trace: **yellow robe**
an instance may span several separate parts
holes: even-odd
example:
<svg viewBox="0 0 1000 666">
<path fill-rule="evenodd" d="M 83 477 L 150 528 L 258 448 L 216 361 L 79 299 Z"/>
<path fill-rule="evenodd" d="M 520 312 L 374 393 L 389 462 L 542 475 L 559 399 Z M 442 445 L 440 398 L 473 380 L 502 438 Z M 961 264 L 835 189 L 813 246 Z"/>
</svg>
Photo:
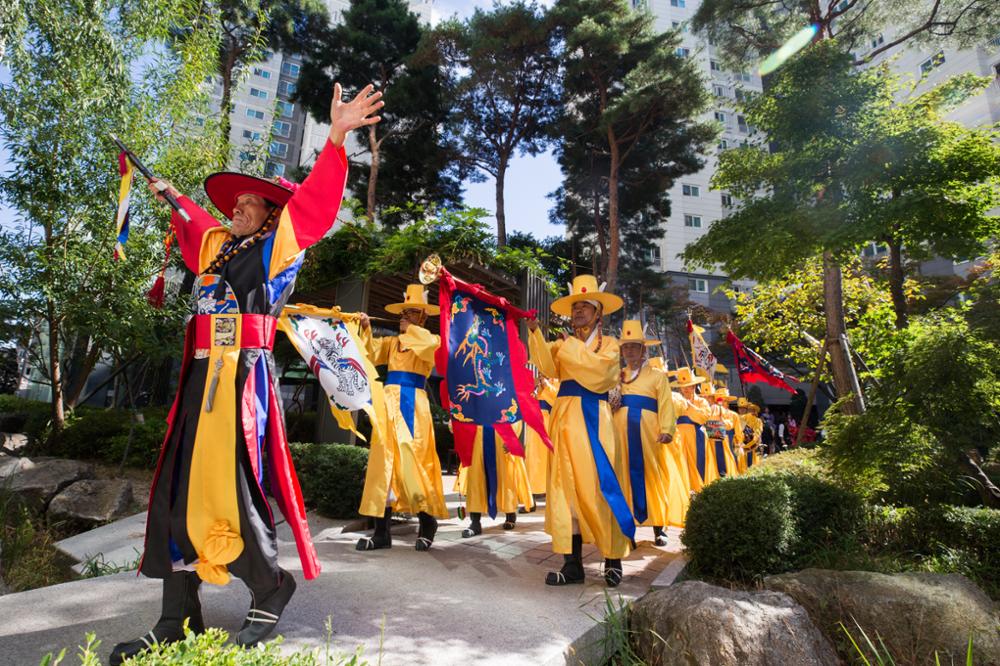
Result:
<svg viewBox="0 0 1000 666">
<path fill-rule="evenodd" d="M 763 421 L 758 417 L 750 412 L 746 414 L 740 415 L 743 426 L 749 427 L 754 435 L 748 440 L 744 439 L 742 447 L 745 454 L 743 461 L 744 467 L 742 471 L 746 472 L 750 468 L 760 462 L 757 450 L 760 444 L 763 430 Z"/>
<path fill-rule="evenodd" d="M 620 384 L 623 401 L 630 395 L 641 396 L 655 400 L 657 407 L 656 411 L 641 409 L 640 421 L 647 517 L 641 525 L 662 526 L 671 525 L 682 527 L 689 501 L 689 495 L 676 459 L 668 450 L 668 444 L 659 443 L 658 439 L 661 434 L 675 435 L 676 419 L 674 415 L 674 404 L 667 377 L 663 372 L 645 364 L 632 382 Z M 630 459 L 628 427 L 629 411 L 635 408 L 624 405 L 615 412 L 614 420 L 617 436 L 626 456 L 626 470 L 629 470 Z M 634 511 L 635 505 L 630 473 L 626 471 L 625 477 L 626 495 Z M 627 367 L 623 372 L 627 379 L 632 373 Z"/>
<path fill-rule="evenodd" d="M 691 467 L 688 461 L 688 454 L 678 427 L 676 427 L 672 441 L 664 447 L 672 457 L 679 472 L 679 482 L 684 491 L 686 497 L 690 497 L 692 490 L 691 477 Z M 682 414 L 687 410 L 687 400 L 677 392 L 671 392 L 672 406 L 675 417 L 675 425 L 677 415 Z"/>
<path fill-rule="evenodd" d="M 705 399 L 698 395 L 694 395 L 692 401 L 680 396 L 681 400 L 684 400 L 683 409 L 675 412 L 678 419 L 677 432 L 677 437 L 684 452 L 689 472 L 690 487 L 692 492 L 700 492 L 704 486 L 718 478 L 716 467 L 714 449 L 707 440 L 703 425 L 711 416 L 711 406 Z M 700 473 L 698 467 L 697 439 L 699 431 L 705 442 L 704 453 L 704 474 Z M 688 418 L 693 423 L 684 423 L 679 419 Z"/>
<path fill-rule="evenodd" d="M 624 535 L 600 489 L 598 473 L 585 422 L 580 396 L 559 396 L 554 403 L 549 422 L 549 434 L 554 446 L 546 510 L 546 530 L 553 538 L 553 552 L 567 554 L 572 553 L 573 518 L 577 519 L 583 540 L 595 544 L 603 557 L 615 559 L 625 557 L 630 551 L 630 540 Z M 618 342 L 611 337 L 603 337 L 599 346 L 596 338 L 589 346 L 575 338 L 547 343 L 539 329 L 528 334 L 531 361 L 544 376 L 565 381 L 575 381 L 590 392 L 605 393 L 615 387 L 619 379 L 620 360 Z M 613 467 L 620 484 L 627 475 L 626 459 L 615 435 L 611 408 L 607 401 L 598 402 L 599 442 Z"/>
<path fill-rule="evenodd" d="M 392 505 L 395 511 L 411 513 L 426 512 L 438 518 L 448 518 L 443 489 L 440 463 L 436 449 L 432 418 L 426 391 L 422 387 L 415 390 L 413 430 L 412 434 L 400 409 L 401 386 L 387 383 L 384 387 L 386 419 L 385 438 L 387 455 L 381 460 L 370 458 L 360 512 L 365 515 L 382 516 L 391 492 L 395 499 Z M 405 333 L 393 337 L 373 338 L 369 329 L 364 331 L 363 338 L 373 365 L 388 365 L 389 371 L 403 371 L 428 377 L 433 368 L 435 352 L 441 339 L 420 326 L 410 325 Z"/>
<path fill-rule="evenodd" d="M 547 493 L 549 478 L 550 464 L 552 453 L 533 429 L 528 428 L 524 436 L 525 459 L 529 484 L 533 493 Z M 548 403 L 550 410 L 542 409 L 543 422 L 547 432 L 549 431 L 550 413 L 551 407 L 554 403 L 557 395 L 558 387 L 557 381 L 543 379 L 540 387 L 536 394 L 538 400 Z"/>
<path fill-rule="evenodd" d="M 517 513 L 519 503 L 529 509 L 534 506 L 531 487 L 529 483 L 524 458 L 509 453 L 505 450 L 502 438 L 497 433 L 494 440 L 494 454 L 497 477 L 496 504 L 499 513 Z M 488 495 L 483 453 L 483 428 L 477 427 L 474 441 L 471 466 L 467 467 L 463 466 L 456 481 L 456 490 L 466 496 L 466 508 L 469 513 L 488 514 Z M 515 432 L 519 434 L 523 424 L 519 422 L 514 424 Z"/>
<path fill-rule="evenodd" d="M 711 418 L 725 423 L 728 430 L 734 431 L 733 448 L 731 448 L 727 439 L 722 440 L 722 446 L 717 446 L 717 440 L 710 440 L 712 449 L 715 453 L 716 459 L 716 467 L 722 466 L 726 476 L 736 476 L 739 472 L 738 464 L 733 450 L 739 448 L 743 441 L 742 430 L 739 415 L 721 405 L 711 405 Z M 723 455 L 723 461 L 718 461 L 718 452 L 721 448 Z"/>
</svg>

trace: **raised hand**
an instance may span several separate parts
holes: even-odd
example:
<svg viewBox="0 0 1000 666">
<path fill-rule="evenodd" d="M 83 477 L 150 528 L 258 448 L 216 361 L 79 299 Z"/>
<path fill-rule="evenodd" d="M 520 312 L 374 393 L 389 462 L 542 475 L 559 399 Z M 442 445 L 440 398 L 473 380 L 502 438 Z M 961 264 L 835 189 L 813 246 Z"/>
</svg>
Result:
<svg viewBox="0 0 1000 666">
<path fill-rule="evenodd" d="M 381 120 L 380 116 L 372 115 L 385 105 L 381 100 L 382 92 L 374 92 L 374 86 L 370 84 L 360 91 L 353 100 L 345 103 L 342 99 L 343 92 L 340 83 L 335 83 L 330 112 L 330 120 L 331 126 L 329 137 L 332 144 L 336 146 L 342 146 L 348 133 L 358 128 L 375 124 Z"/>
</svg>

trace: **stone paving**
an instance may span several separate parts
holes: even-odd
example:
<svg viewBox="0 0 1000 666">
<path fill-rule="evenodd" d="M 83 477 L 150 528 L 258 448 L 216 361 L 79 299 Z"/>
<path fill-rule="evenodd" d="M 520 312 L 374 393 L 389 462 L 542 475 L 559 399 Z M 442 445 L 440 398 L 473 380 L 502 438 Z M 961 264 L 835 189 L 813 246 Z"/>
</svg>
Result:
<svg viewBox="0 0 1000 666">
<path fill-rule="evenodd" d="M 606 589 L 600 572 L 602 561 L 591 545 L 584 549 L 587 584 L 555 588 L 544 585 L 545 572 L 560 568 L 563 556 L 551 553 L 549 537 L 543 532 L 544 508 L 518 516 L 516 531 L 503 531 L 501 515 L 496 521 L 483 517 L 484 534 L 463 540 L 460 530 L 469 522 L 457 519 L 458 496 L 448 495 L 451 520 L 442 521 L 433 547 L 428 553 L 415 552 L 416 521 L 394 525 L 392 549 L 364 553 L 353 550 L 359 532 L 343 531 L 348 521 L 332 521 L 310 514 L 310 522 L 324 573 L 314 581 L 304 581 L 287 526 L 279 526 L 280 564 L 297 575 L 299 588 L 276 631 L 285 637 L 284 649 L 326 646 L 328 617 L 334 650 L 348 655 L 360 647 L 366 660 L 388 666 L 407 664 L 601 664 L 603 630 L 600 625 L 609 592 L 614 605 L 642 596 L 651 588 L 669 584 L 683 565 L 677 530 L 670 529 L 668 547 L 654 547 L 651 528 L 638 529 L 639 547 L 622 563 L 626 579 L 615 591 Z M 113 644 L 147 631 L 159 614 L 160 582 L 124 573 L 0 597 L 0 664 L 35 666 L 46 652 L 80 644 L 86 631 L 95 631 L 102 640 L 101 654 L 106 656 Z M 239 627 L 249 602 L 245 587 L 237 581 L 223 587 L 202 585 L 205 622 L 232 632 Z M 141 518 L 133 516 L 116 531 L 105 527 L 100 539 L 79 539 L 91 555 L 101 539 L 107 540 L 107 552 L 131 550 Z M 452 488 L 451 478 L 445 477 L 445 488 Z"/>
</svg>

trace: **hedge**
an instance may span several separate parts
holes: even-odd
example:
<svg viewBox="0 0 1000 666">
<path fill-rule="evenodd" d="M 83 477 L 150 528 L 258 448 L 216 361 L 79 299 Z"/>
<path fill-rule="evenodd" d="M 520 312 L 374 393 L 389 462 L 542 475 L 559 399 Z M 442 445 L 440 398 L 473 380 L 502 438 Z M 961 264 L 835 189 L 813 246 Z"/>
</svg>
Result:
<svg viewBox="0 0 1000 666">
<path fill-rule="evenodd" d="M 290 446 L 296 470 L 305 500 L 321 514 L 333 518 L 352 518 L 357 516 L 363 490 L 369 452 L 367 448 L 352 445 L 323 443 L 292 443 Z"/>
</svg>

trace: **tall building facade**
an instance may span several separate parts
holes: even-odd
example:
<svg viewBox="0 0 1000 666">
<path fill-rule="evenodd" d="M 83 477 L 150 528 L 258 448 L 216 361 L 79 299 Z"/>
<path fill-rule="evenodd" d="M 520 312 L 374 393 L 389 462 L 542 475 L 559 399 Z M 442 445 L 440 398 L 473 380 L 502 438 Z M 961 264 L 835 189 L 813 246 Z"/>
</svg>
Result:
<svg viewBox="0 0 1000 666">
<path fill-rule="evenodd" d="M 721 271 L 689 272 L 678 255 L 691 243 L 699 239 L 714 221 L 726 216 L 735 202 L 728 193 L 711 189 L 710 182 L 716 170 L 720 152 L 761 139 L 735 107 L 745 94 L 761 91 L 761 79 L 753 70 L 731 71 L 723 66 L 713 45 L 690 31 L 689 24 L 701 0 L 631 0 L 636 8 L 647 7 L 655 19 L 654 28 L 660 31 L 679 30 L 682 38 L 677 54 L 694 61 L 704 74 L 705 84 L 712 96 L 713 104 L 705 116 L 717 122 L 722 130 L 716 146 L 705 156 L 705 166 L 700 172 L 681 178 L 670 192 L 671 213 L 666 223 L 665 234 L 654 253 L 653 260 L 676 284 L 687 287 L 690 300 L 716 310 L 728 311 L 729 299 L 717 289 L 729 280 Z M 736 288 L 748 288 L 750 283 L 737 283 Z"/>
</svg>

